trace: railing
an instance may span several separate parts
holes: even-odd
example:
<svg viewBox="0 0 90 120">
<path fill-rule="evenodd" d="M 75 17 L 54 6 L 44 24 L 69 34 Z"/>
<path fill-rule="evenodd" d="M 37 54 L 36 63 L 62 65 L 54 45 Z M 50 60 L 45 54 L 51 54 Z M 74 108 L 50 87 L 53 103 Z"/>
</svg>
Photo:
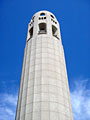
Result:
<svg viewBox="0 0 90 120">
<path fill-rule="evenodd" d="M 37 33 L 39 34 L 46 34 L 46 31 L 44 30 L 42 30 Z"/>
</svg>

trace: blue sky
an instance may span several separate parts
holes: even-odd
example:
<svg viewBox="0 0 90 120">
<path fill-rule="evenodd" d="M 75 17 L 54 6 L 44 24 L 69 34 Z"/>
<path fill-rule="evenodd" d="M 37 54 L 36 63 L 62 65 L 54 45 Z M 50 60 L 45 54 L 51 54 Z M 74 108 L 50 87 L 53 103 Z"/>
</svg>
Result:
<svg viewBox="0 0 90 120">
<path fill-rule="evenodd" d="M 0 120 L 4 120 L 8 119 L 10 120 L 14 120 L 15 113 L 17 101 L 18 90 L 19 88 L 20 78 L 22 66 L 24 50 L 26 40 L 27 30 L 28 24 L 34 13 L 38 12 L 40 10 L 47 10 L 53 13 L 57 18 L 60 24 L 62 41 L 64 47 L 65 53 L 66 62 L 68 75 L 70 88 L 71 98 L 74 117 L 74 120 L 89 120 L 90 118 L 90 64 L 90 12 L 90 0 L 36 0 L 0 0 Z"/>
</svg>

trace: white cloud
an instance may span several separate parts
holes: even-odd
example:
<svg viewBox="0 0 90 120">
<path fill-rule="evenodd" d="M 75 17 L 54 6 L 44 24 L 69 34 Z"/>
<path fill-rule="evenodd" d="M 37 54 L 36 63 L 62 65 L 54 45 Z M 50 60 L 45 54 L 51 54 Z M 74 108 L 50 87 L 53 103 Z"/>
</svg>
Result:
<svg viewBox="0 0 90 120">
<path fill-rule="evenodd" d="M 73 80 L 74 86 L 72 88 L 71 95 L 72 107 L 74 118 L 74 120 L 90 120 L 90 90 L 89 83 L 90 85 L 89 81 L 90 79 L 86 79 L 78 78 L 80 79 Z M 17 94 L 10 94 L 4 93 L 6 94 L 0 94 L 0 120 L 14 120 L 15 118 L 16 109 L 17 99 Z"/>
<path fill-rule="evenodd" d="M 5 103 L 9 103 L 16 106 L 17 102 L 17 95 L 9 94 L 4 94 L 2 95 L 2 99 Z"/>
<path fill-rule="evenodd" d="M 14 120 L 15 118 L 16 107 L 17 101 L 17 94 L 10 94 L 4 93 L 6 94 L 0 94 L 0 120 L 7 120 L 5 119 Z"/>
<path fill-rule="evenodd" d="M 90 79 L 84 79 L 81 78 L 74 80 L 74 84 L 73 89 L 71 92 L 71 97 L 72 107 L 74 118 L 74 120 L 90 120 L 90 92 L 89 81 Z"/>
<path fill-rule="evenodd" d="M 5 110 L 9 115 L 14 116 L 14 113 L 11 109 L 7 108 Z"/>
</svg>

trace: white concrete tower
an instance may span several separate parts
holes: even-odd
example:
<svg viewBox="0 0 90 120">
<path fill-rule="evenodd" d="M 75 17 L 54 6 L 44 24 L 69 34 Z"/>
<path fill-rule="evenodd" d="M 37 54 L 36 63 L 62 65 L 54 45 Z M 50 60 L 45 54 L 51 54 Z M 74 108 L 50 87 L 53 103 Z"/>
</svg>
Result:
<svg viewBox="0 0 90 120">
<path fill-rule="evenodd" d="M 16 120 L 73 120 L 72 110 L 71 105 L 69 90 L 67 74 L 65 62 L 63 46 L 62 45 L 60 31 L 59 24 L 55 16 L 51 13 L 47 11 L 40 11 L 33 16 L 28 26 L 28 31 L 25 49 L 24 56 L 22 71 L 20 87 L 19 93 L 18 100 L 16 115 Z"/>
</svg>

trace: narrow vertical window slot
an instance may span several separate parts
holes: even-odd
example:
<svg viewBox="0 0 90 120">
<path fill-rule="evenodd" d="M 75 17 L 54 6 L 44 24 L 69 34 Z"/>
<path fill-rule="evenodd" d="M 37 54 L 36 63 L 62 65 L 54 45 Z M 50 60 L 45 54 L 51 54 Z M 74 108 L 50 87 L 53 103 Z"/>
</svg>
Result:
<svg viewBox="0 0 90 120">
<path fill-rule="evenodd" d="M 34 37 L 33 36 L 33 27 L 32 27 L 29 32 L 30 32 L 30 38 Z"/>
</svg>

